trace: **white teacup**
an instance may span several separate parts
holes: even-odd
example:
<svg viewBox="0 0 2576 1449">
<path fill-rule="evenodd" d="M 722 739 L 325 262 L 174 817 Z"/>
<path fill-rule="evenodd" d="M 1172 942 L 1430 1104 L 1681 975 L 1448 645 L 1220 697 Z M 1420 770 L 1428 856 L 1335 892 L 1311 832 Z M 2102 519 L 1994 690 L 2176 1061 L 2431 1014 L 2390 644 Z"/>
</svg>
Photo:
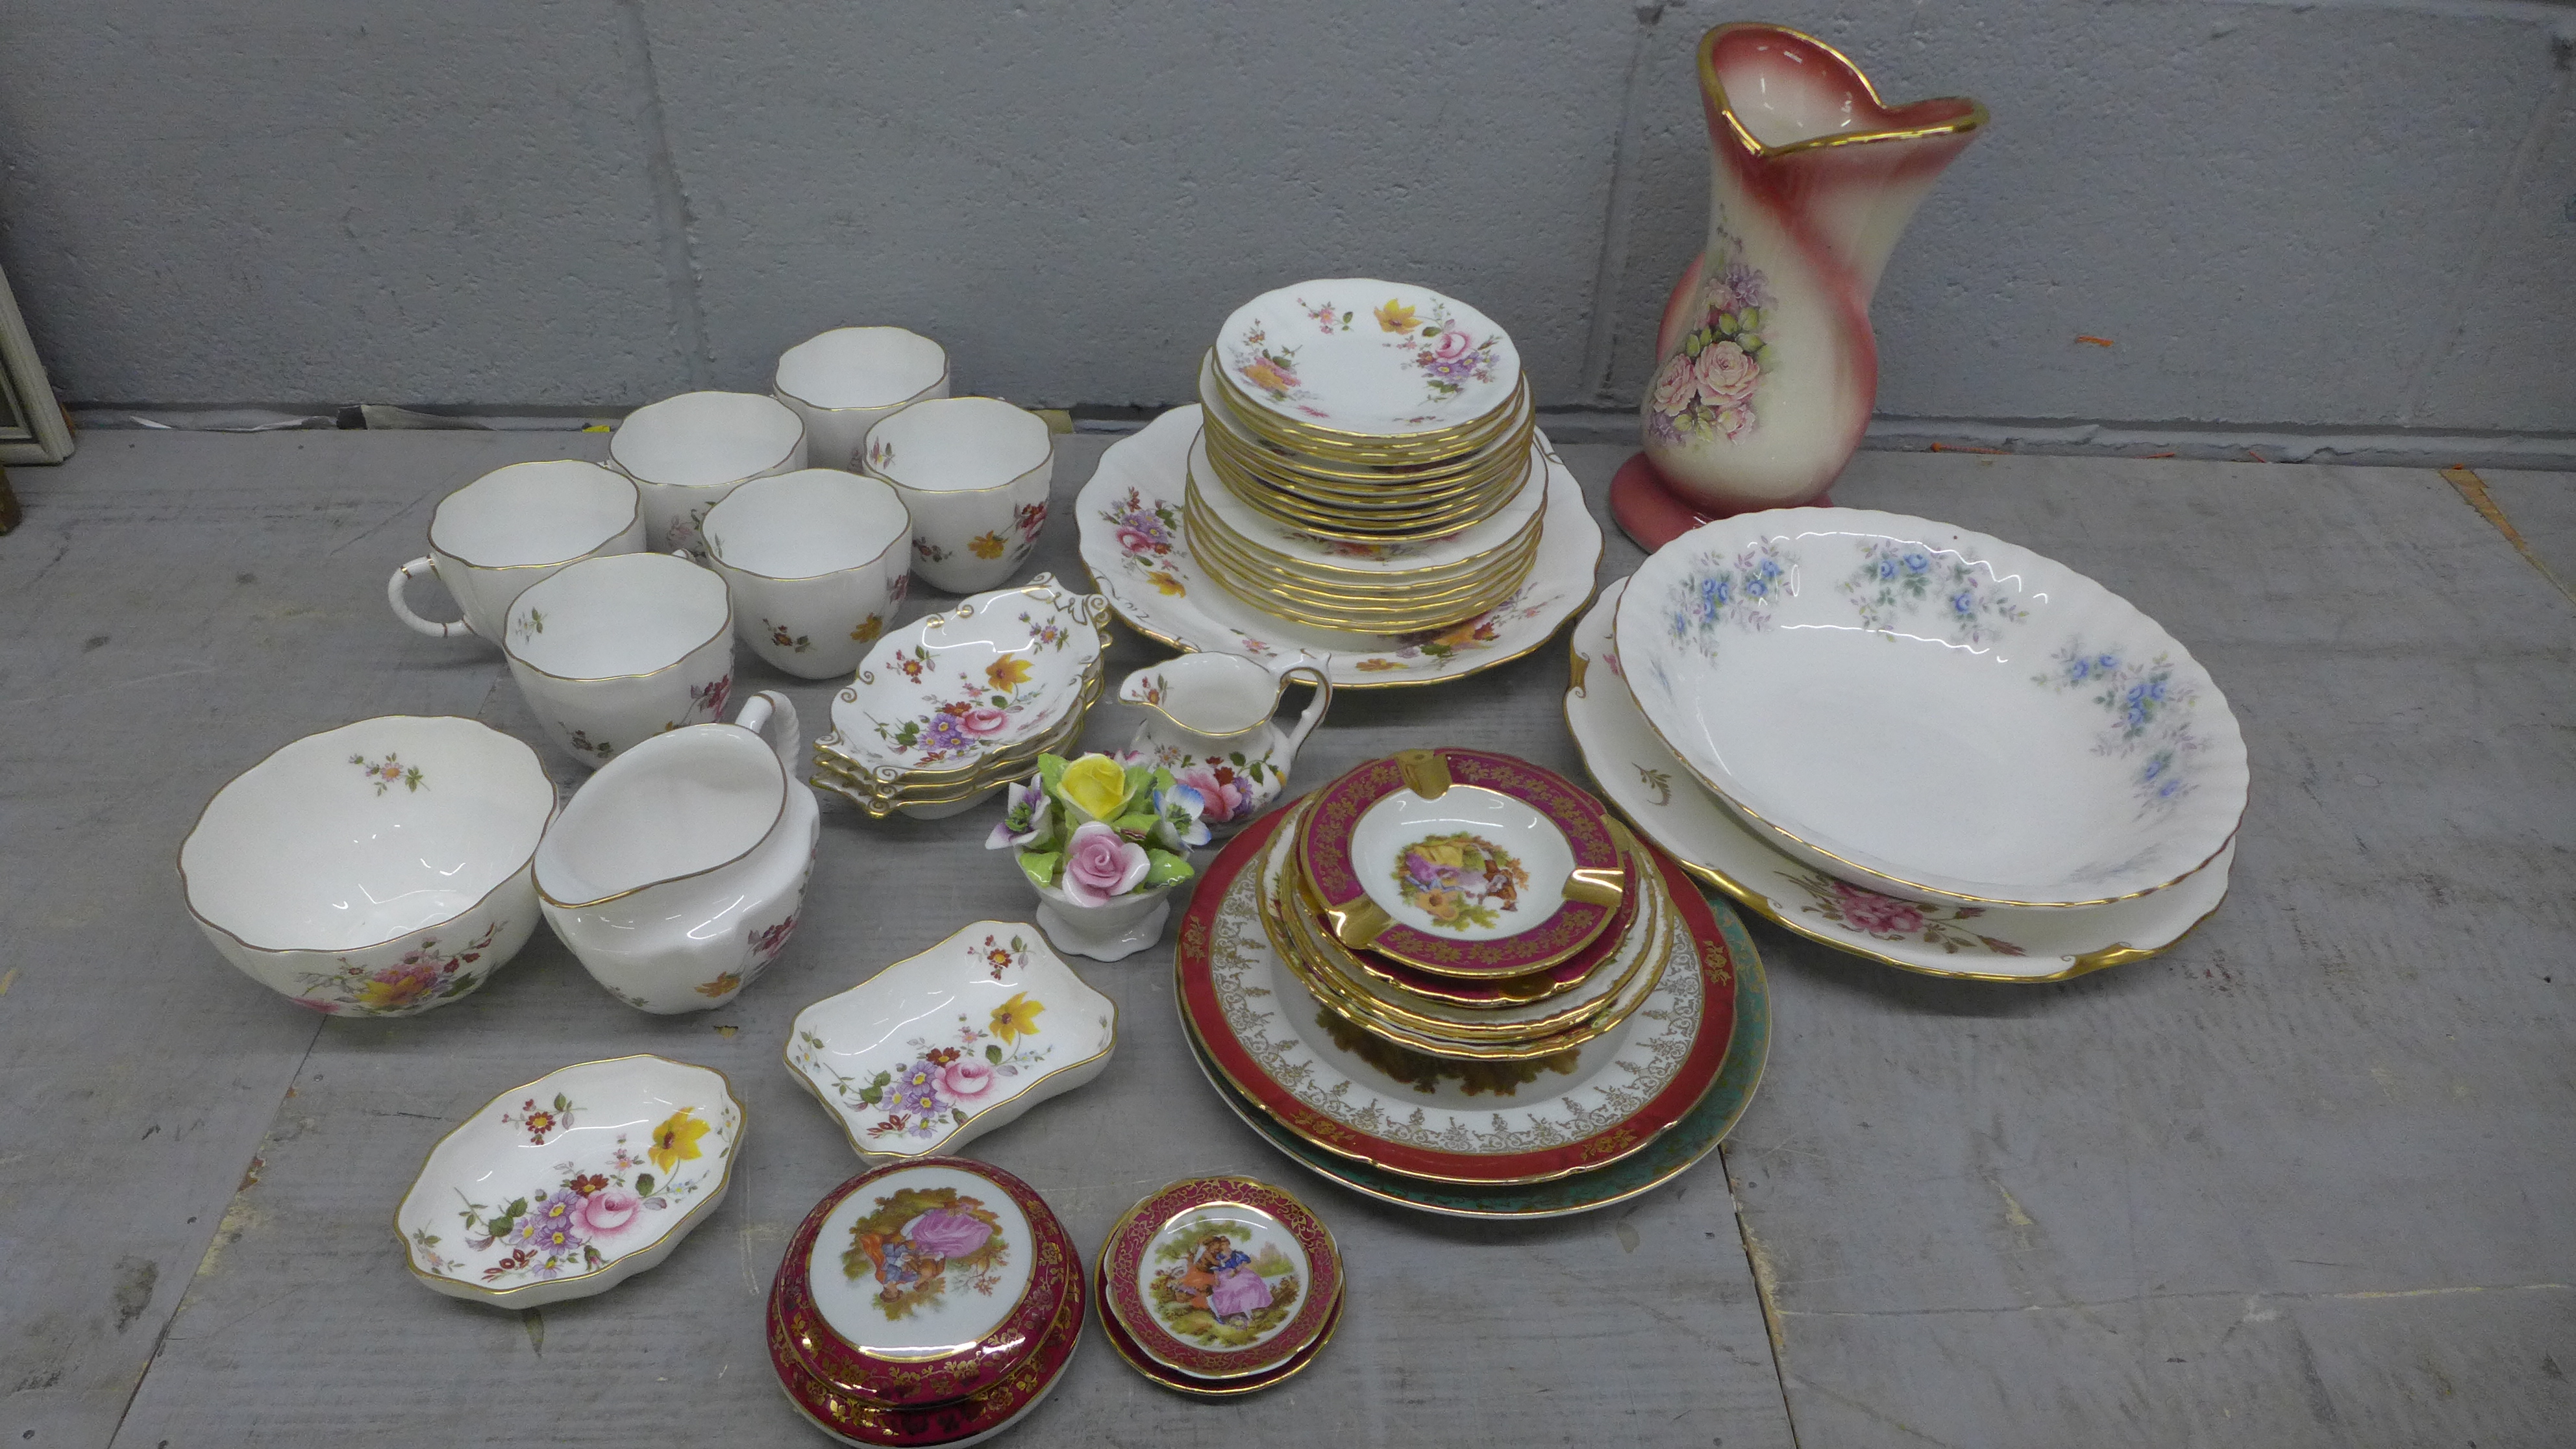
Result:
<svg viewBox="0 0 2576 1449">
<path fill-rule="evenodd" d="M 774 376 L 773 395 L 796 412 L 807 427 L 809 461 L 819 466 L 860 470 L 865 437 L 876 422 L 909 403 L 949 396 L 950 364 L 944 349 L 932 340 L 896 326 L 842 327 L 822 333 L 782 353 Z"/>
<path fill-rule="evenodd" d="M 478 636 L 497 641 L 511 606 L 522 592 L 572 562 L 589 557 L 631 553 L 643 548 L 644 526 L 638 489 L 629 478 L 589 461 L 565 460 L 516 463 L 489 472 L 441 500 L 427 529 L 430 553 L 400 566 L 388 581 L 388 598 L 396 617 L 416 631 L 433 637 Z M 463 619 L 443 623 L 423 618 L 411 609 L 404 594 L 408 580 L 433 572 L 461 608 Z"/>
<path fill-rule="evenodd" d="M 880 480 L 831 469 L 809 469 L 743 484 L 710 511 L 702 526 L 709 562 L 731 591 L 738 636 L 772 664 L 804 679 L 850 676 L 889 624 L 908 587 L 910 520 L 894 488 Z"/>
<path fill-rule="evenodd" d="M 866 472 L 895 486 L 913 522 L 913 570 L 935 587 L 962 595 L 1001 587 L 1028 559 L 1044 523 L 1054 464 L 1053 434 L 1043 418 L 994 398 L 967 397 L 917 402 L 878 422 L 868 437 Z"/>
<path fill-rule="evenodd" d="M 180 849 L 178 864 L 189 911 L 219 953 L 249 976 L 313 1010 L 336 1015 L 402 1017 L 446 1004 L 474 990 L 523 947 L 539 915 L 531 863 L 556 808 L 554 787 L 529 746 L 474 721 L 450 717 L 385 716 L 361 721 L 289 743 L 235 778 L 211 799 Z"/>
<path fill-rule="evenodd" d="M 593 768 L 645 738 L 719 717 L 732 688 L 732 616 L 723 579 L 681 556 L 640 553 L 580 561 L 520 595 L 503 638 L 508 663 L 533 714 L 576 759 Z"/>
<path fill-rule="evenodd" d="M 805 468 L 808 443 L 798 414 L 776 399 L 756 394 L 703 391 L 677 395 L 634 410 L 616 428 L 610 438 L 610 464 L 636 481 L 641 493 L 649 546 L 670 549 L 699 547 L 699 524 L 709 509 L 741 482 Z"/>
</svg>

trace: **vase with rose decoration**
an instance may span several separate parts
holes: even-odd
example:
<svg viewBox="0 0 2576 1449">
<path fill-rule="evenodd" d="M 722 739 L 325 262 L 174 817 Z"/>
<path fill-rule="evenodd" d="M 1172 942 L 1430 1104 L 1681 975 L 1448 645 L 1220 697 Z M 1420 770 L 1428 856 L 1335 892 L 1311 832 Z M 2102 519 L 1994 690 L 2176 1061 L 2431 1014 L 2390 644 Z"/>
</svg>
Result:
<svg viewBox="0 0 2576 1449">
<path fill-rule="evenodd" d="M 1092 753 L 1072 760 L 1045 753 L 1035 776 L 1009 787 L 1003 818 L 987 838 L 987 849 L 1010 848 L 1040 898 L 1036 921 L 1058 949 L 1102 961 L 1120 960 L 1157 942 L 1170 915 L 1169 893 L 1194 875 L 1185 851 L 1210 841 L 1205 796 L 1166 769 Z"/>
</svg>

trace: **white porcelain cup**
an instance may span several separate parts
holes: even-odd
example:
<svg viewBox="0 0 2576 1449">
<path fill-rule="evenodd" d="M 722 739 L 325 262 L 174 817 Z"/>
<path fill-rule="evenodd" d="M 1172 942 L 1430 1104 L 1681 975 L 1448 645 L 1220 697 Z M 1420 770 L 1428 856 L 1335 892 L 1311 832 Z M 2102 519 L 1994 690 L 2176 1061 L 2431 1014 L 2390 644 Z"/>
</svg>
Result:
<svg viewBox="0 0 2576 1449">
<path fill-rule="evenodd" d="M 860 470 L 866 436 L 877 421 L 912 402 L 949 396 L 950 368 L 946 351 L 934 341 L 896 326 L 843 327 L 819 334 L 781 354 L 774 377 L 773 395 L 797 413 L 807 428 L 809 461 L 819 466 Z"/>
<path fill-rule="evenodd" d="M 652 735 L 719 718 L 732 689 L 732 616 L 723 579 L 683 557 L 642 552 L 577 562 L 522 594 L 513 609 L 503 640 L 509 666 L 533 715 L 574 758 L 593 768 Z"/>
<path fill-rule="evenodd" d="M 933 586 L 960 595 L 1001 587 L 1028 559 L 1044 523 L 1054 464 L 1054 436 L 1043 418 L 990 397 L 933 399 L 908 406 L 876 423 L 866 446 L 866 472 L 895 486 L 913 523 L 913 571 Z"/>
<path fill-rule="evenodd" d="M 737 635 L 758 654 L 787 673 L 810 679 L 851 676 L 889 624 L 908 589 L 911 524 L 896 490 L 879 480 L 833 469 L 810 469 L 745 483 L 712 509 L 702 524 L 708 561 L 731 591 Z"/>
<path fill-rule="evenodd" d="M 434 512 L 428 531 L 430 553 L 401 565 L 389 579 L 387 593 L 395 616 L 414 630 L 432 637 L 478 636 L 497 641 L 509 610 L 519 594 L 570 563 L 584 558 L 636 552 L 645 545 L 639 490 L 629 478 L 592 462 L 561 460 L 514 463 L 488 473 L 445 497 Z M 434 574 L 457 603 L 464 617 L 444 623 L 423 618 L 407 604 L 406 583 L 425 573 Z"/>
<path fill-rule="evenodd" d="M 706 391 L 680 394 L 630 412 L 611 434 L 609 464 L 633 479 L 641 492 L 649 547 L 693 550 L 699 546 L 699 525 L 706 512 L 741 482 L 805 468 L 808 454 L 804 425 L 795 412 L 774 398 L 755 394 Z"/>
</svg>

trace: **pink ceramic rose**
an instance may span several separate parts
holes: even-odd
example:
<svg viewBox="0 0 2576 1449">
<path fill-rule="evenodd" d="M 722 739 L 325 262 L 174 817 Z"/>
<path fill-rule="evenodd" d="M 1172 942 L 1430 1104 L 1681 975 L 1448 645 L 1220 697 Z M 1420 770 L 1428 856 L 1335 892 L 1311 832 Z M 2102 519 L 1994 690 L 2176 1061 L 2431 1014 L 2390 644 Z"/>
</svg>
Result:
<svg viewBox="0 0 2576 1449">
<path fill-rule="evenodd" d="M 593 1238 L 609 1237 L 622 1233 L 633 1225 L 641 1210 L 641 1201 L 636 1193 L 624 1187 L 610 1186 L 588 1195 L 578 1210 L 579 1221 Z"/>
<path fill-rule="evenodd" d="M 925 1213 L 908 1224 L 904 1234 L 919 1251 L 940 1259 L 963 1257 L 982 1247 L 992 1235 L 992 1228 L 967 1214 L 937 1207 Z"/>
<path fill-rule="evenodd" d="M 1148 872 L 1151 862 L 1145 848 L 1123 838 L 1112 826 L 1094 820 L 1077 827 L 1067 845 L 1063 868 L 1063 890 L 1076 905 L 1097 906 L 1134 888 Z"/>
<path fill-rule="evenodd" d="M 1718 341 L 1703 349 L 1694 366 L 1698 393 L 1714 408 L 1739 403 L 1749 398 L 1758 379 L 1759 365 L 1734 341 Z"/>
<path fill-rule="evenodd" d="M 945 1065 L 941 1070 L 940 1085 L 942 1092 L 951 1099 L 961 1103 L 971 1103 L 979 1100 L 990 1092 L 995 1082 L 994 1073 L 990 1065 L 981 1060 L 962 1058 Z"/>
<path fill-rule="evenodd" d="M 961 726 L 968 735 L 978 737 L 986 737 L 997 733 L 1006 727 L 1009 721 L 1008 716 L 1004 710 L 991 706 L 977 706 L 965 712 L 960 721 Z"/>
</svg>

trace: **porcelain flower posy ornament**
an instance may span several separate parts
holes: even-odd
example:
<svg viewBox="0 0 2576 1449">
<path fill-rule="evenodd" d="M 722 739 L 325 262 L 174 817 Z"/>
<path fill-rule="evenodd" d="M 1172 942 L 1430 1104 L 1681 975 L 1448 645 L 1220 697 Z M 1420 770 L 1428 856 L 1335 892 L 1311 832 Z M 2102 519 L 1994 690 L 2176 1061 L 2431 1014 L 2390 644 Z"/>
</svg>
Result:
<svg viewBox="0 0 2576 1449">
<path fill-rule="evenodd" d="M 1039 923 L 1063 951 L 1113 961 L 1153 943 L 1168 915 L 1168 891 L 1194 874 L 1184 852 L 1211 839 L 1203 793 L 1176 780 L 1170 771 L 1127 758 L 1092 753 L 1072 760 L 1046 753 L 1035 776 L 1010 788 L 1003 818 L 988 836 L 987 849 L 1015 849 L 1018 864 L 1040 895 Z"/>
</svg>

